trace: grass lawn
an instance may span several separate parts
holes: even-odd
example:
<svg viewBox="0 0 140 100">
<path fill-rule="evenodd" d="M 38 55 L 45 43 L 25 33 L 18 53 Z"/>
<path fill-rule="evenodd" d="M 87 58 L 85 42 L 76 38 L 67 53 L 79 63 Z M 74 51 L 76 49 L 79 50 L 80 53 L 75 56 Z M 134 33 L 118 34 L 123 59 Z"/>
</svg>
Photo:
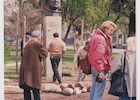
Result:
<svg viewBox="0 0 140 100">
<path fill-rule="evenodd" d="M 10 53 L 10 58 L 9 56 L 7 64 L 4 65 L 4 76 L 5 78 L 14 79 L 18 79 L 19 77 L 19 73 L 18 74 L 16 71 L 16 67 L 15 62 L 16 64 L 16 52 L 12 50 Z M 71 67 L 73 66 L 73 60 L 74 54 L 73 50 L 67 50 L 66 54 L 65 52 L 63 59 L 62 57 L 62 72 L 65 73 L 73 74 L 73 72 L 75 75 L 76 71 L 74 72 L 70 69 L 72 68 Z M 19 63 L 21 62 L 20 52 L 19 50 L 18 57 L 19 58 L 18 61 Z M 19 70 L 20 64 L 19 65 L 18 68 Z M 18 72 L 20 71 L 18 70 Z"/>
<path fill-rule="evenodd" d="M 16 55 L 15 51 L 12 50 L 10 53 L 11 56 L 8 58 L 8 60 L 7 64 L 4 65 L 4 76 L 5 78 L 14 79 L 18 79 L 19 75 L 20 74 L 16 72 L 16 65 L 15 64 L 16 60 L 16 56 L 14 55 Z M 66 54 L 65 52 L 63 59 L 62 57 L 62 73 L 68 73 L 72 75 L 78 74 L 77 73 L 77 71 L 74 71 L 70 69 L 73 67 L 73 63 L 74 51 L 72 50 L 67 50 Z M 20 52 L 19 50 L 18 56 L 19 60 L 18 59 L 19 63 L 21 61 Z M 113 53 L 112 55 L 112 59 L 113 58 L 117 55 Z M 19 64 L 18 68 L 20 66 Z M 9 65 L 10 64 L 12 65 Z M 19 73 L 19 70 L 18 71 Z"/>
</svg>

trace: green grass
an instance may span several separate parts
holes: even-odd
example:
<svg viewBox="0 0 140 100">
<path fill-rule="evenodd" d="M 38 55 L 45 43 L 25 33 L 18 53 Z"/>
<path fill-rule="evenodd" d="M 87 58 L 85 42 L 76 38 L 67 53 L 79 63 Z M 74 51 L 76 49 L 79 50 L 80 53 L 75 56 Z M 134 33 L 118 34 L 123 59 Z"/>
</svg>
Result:
<svg viewBox="0 0 140 100">
<path fill-rule="evenodd" d="M 77 74 L 77 71 L 72 70 L 72 68 L 74 65 L 73 61 L 74 55 L 74 51 L 72 50 L 67 50 L 67 51 L 64 55 L 63 59 L 62 60 L 62 73 L 68 73 L 73 76 L 73 75 Z"/>
<path fill-rule="evenodd" d="M 18 79 L 19 75 L 19 74 L 20 73 L 16 73 L 16 65 L 12 65 L 8 66 L 8 64 L 11 64 L 16 62 L 16 52 L 12 50 L 10 53 L 10 58 L 9 56 L 7 64 L 4 65 L 4 76 L 5 78 L 14 79 Z M 73 74 L 74 73 L 75 75 L 76 71 L 75 72 L 71 70 L 71 67 L 73 67 L 73 60 L 74 54 L 73 50 L 67 50 L 66 54 L 65 52 L 63 59 L 62 57 L 62 72 L 65 73 Z M 19 63 L 21 61 L 20 52 L 19 50 L 18 57 L 19 58 L 18 61 Z M 19 64 L 18 68 L 20 66 Z M 19 70 L 17 71 L 19 72 Z"/>
<path fill-rule="evenodd" d="M 12 50 L 11 49 L 10 56 L 10 57 L 6 59 L 8 60 L 7 64 L 14 63 L 16 62 L 16 52 Z M 18 51 L 18 61 L 21 61 L 20 51 Z"/>
<path fill-rule="evenodd" d="M 4 78 L 15 79 L 19 79 L 19 73 L 16 73 L 16 66 L 6 66 L 5 64 L 4 71 Z M 18 70 L 18 72 L 19 72 L 19 71 Z"/>
<path fill-rule="evenodd" d="M 65 52 L 63 59 L 62 57 L 62 73 L 68 73 L 72 75 L 78 74 L 76 73 L 78 72 L 70 69 L 72 68 L 74 64 L 73 63 L 74 51 L 72 50 L 67 50 L 66 54 Z M 19 75 L 19 74 L 20 73 L 16 73 L 16 65 L 11 65 L 9 66 L 5 64 L 4 67 L 4 76 L 5 78 L 14 79 L 18 79 Z M 10 53 L 11 55 L 9 59 L 8 57 L 8 63 L 7 64 L 15 63 L 16 61 L 16 56 L 14 55 L 16 55 L 15 51 L 12 50 Z M 21 61 L 20 52 L 19 50 L 18 56 L 19 60 L 18 59 L 19 63 Z M 118 54 L 114 53 L 112 54 L 112 58 L 113 58 Z M 18 68 L 20 66 L 19 64 Z M 17 71 L 19 72 L 19 70 Z"/>
<path fill-rule="evenodd" d="M 63 59 L 62 57 L 62 71 L 68 70 L 69 69 L 73 66 L 73 62 L 74 52 L 71 50 L 67 50 L 66 54 L 65 52 Z"/>
<path fill-rule="evenodd" d="M 19 77 L 19 73 L 17 73 L 16 70 L 16 65 L 11 65 L 16 63 L 16 52 L 13 50 L 11 50 L 10 55 L 10 57 L 6 59 L 9 61 L 4 65 L 4 78 L 14 79 L 18 79 Z M 19 52 L 18 50 L 18 62 L 21 62 L 20 50 Z M 7 64 L 12 64 L 10 65 Z M 17 71 L 19 72 L 19 70 Z M 18 65 L 18 67 L 19 67 L 19 66 Z"/>
</svg>

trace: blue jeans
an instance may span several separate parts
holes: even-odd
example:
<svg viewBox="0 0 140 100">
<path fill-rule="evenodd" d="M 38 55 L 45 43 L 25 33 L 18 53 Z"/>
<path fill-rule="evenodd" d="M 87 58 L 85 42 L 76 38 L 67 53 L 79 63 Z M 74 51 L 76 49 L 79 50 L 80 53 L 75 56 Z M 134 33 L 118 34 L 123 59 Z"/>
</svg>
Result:
<svg viewBox="0 0 140 100">
<path fill-rule="evenodd" d="M 101 98 L 103 94 L 106 82 L 107 75 L 108 71 L 104 71 L 105 78 L 103 82 L 100 83 L 95 81 L 98 74 L 98 72 L 93 68 L 95 67 L 91 66 L 92 80 L 92 85 L 90 93 L 90 100 L 101 100 Z"/>
<path fill-rule="evenodd" d="M 127 96 L 129 95 L 123 95 L 125 96 L 121 96 L 120 95 L 119 100 L 136 100 L 136 97 L 132 97 L 132 99 L 129 99 L 131 98 Z"/>
</svg>

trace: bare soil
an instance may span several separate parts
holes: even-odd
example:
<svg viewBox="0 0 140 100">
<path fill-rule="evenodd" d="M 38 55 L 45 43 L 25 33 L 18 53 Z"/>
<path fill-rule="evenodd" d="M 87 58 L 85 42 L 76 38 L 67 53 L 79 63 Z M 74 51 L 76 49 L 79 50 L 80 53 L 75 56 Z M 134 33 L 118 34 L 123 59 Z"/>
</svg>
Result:
<svg viewBox="0 0 140 100">
<path fill-rule="evenodd" d="M 17 81 L 13 80 L 8 81 L 10 82 L 5 82 L 4 91 L 5 95 L 4 96 L 5 99 L 3 100 L 24 100 L 23 95 L 23 90 L 18 87 L 18 81 L 16 80 Z M 78 94 L 79 95 L 72 94 L 74 95 L 67 96 L 62 94 L 56 93 L 51 93 L 41 92 L 41 100 L 89 100 L 89 98 L 90 92 Z M 110 83 L 111 82 L 107 81 L 106 85 L 102 99 L 103 100 L 118 100 L 118 97 L 113 96 L 108 94 L 108 91 Z M 61 79 L 64 81 L 62 82 L 74 82 L 76 79 L 76 77 L 69 77 Z M 89 81 L 91 80 L 91 76 L 87 76 L 85 80 L 83 81 Z M 42 82 L 46 84 L 50 82 Z M 57 82 L 56 84 L 58 84 Z"/>
</svg>

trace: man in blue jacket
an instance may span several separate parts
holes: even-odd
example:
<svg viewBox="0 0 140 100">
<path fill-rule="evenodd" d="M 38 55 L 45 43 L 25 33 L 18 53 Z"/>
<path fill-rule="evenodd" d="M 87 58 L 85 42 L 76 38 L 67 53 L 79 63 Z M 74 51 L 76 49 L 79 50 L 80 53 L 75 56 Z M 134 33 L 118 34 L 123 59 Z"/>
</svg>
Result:
<svg viewBox="0 0 140 100">
<path fill-rule="evenodd" d="M 25 43 L 26 43 L 30 40 L 32 32 L 33 31 L 28 31 L 27 33 L 26 31 L 25 39 Z M 23 50 L 23 39 L 22 39 L 20 44 L 21 52 L 21 56 L 22 58 Z"/>
</svg>

